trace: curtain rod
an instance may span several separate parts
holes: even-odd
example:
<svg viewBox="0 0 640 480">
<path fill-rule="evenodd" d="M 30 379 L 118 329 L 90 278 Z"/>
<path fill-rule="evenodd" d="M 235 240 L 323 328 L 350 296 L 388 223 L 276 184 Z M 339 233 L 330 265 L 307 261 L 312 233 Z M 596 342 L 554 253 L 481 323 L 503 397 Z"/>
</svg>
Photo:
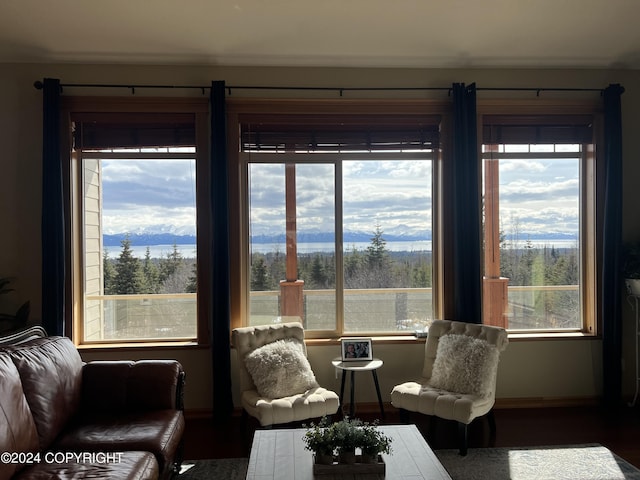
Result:
<svg viewBox="0 0 640 480">
<path fill-rule="evenodd" d="M 447 91 L 450 96 L 452 87 L 307 87 L 263 86 L 233 86 L 229 85 L 224 87 L 230 96 L 234 90 L 289 90 L 312 91 L 336 91 L 342 96 L 344 92 L 351 91 Z M 212 88 L 210 86 L 167 85 L 139 84 L 78 84 L 71 83 L 67 84 L 60 84 L 60 88 L 66 87 L 81 88 L 125 88 L 130 89 L 132 94 L 135 94 L 135 89 L 199 89 L 204 96 L 206 89 Z M 548 91 L 596 92 L 603 93 L 604 89 L 600 88 L 529 87 L 477 87 L 476 91 L 530 91 L 535 92 L 538 97 L 541 92 Z M 44 85 L 42 81 L 37 81 L 33 83 L 36 89 L 41 90 Z"/>
<path fill-rule="evenodd" d="M 450 91 L 452 87 L 299 87 L 293 86 L 289 87 L 281 86 L 238 86 L 226 85 L 225 88 L 230 96 L 232 90 L 291 90 L 314 91 L 334 91 L 342 93 L 346 91 L 426 91 L 431 90 Z M 211 86 L 162 85 L 158 85 L 140 84 L 136 85 L 130 84 L 60 84 L 61 88 L 65 87 L 96 88 L 126 88 L 131 90 L 133 95 L 136 88 L 159 89 L 196 89 L 201 90 L 204 96 L 205 90 L 211 88 Z M 43 82 L 37 80 L 33 86 L 39 90 L 43 88 Z"/>
</svg>

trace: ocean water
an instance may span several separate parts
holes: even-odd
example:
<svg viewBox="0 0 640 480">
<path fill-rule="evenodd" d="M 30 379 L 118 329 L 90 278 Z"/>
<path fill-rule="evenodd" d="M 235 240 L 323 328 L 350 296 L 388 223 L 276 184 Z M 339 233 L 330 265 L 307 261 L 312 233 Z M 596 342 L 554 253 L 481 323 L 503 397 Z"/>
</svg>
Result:
<svg viewBox="0 0 640 480">
<path fill-rule="evenodd" d="M 406 242 L 387 242 L 386 247 L 390 252 L 432 252 L 432 241 L 408 241 Z M 333 252 L 335 248 L 334 243 L 299 243 L 297 249 L 299 254 L 305 254 L 319 252 Z M 573 248 L 576 244 L 576 240 L 566 240 L 549 239 L 545 240 L 536 240 L 531 242 L 534 248 L 552 247 L 559 248 Z M 255 243 L 251 245 L 252 253 L 286 252 L 285 244 L 271 243 Z M 174 245 L 148 245 L 151 258 L 164 258 L 173 252 Z M 195 258 L 197 251 L 196 245 L 190 244 L 176 245 L 183 258 Z M 344 243 L 344 251 L 354 250 L 365 251 L 371 242 Z M 134 256 L 143 259 L 146 254 L 147 246 L 132 246 L 131 249 Z M 106 247 L 109 258 L 116 259 L 120 254 L 120 247 Z M 521 242 L 520 248 L 524 248 L 525 242 Z"/>
</svg>

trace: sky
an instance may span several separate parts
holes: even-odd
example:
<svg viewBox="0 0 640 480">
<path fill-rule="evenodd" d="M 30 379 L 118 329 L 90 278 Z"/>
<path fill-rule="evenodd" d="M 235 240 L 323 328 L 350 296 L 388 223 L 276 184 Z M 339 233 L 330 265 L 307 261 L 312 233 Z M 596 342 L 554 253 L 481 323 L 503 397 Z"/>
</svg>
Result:
<svg viewBox="0 0 640 480">
<path fill-rule="evenodd" d="M 514 235 L 520 232 L 526 233 L 547 232 L 570 234 L 577 234 L 579 227 L 579 163 L 577 159 L 546 159 L 544 160 L 502 160 L 500 166 L 500 209 L 501 227 L 507 235 Z"/>
<path fill-rule="evenodd" d="M 103 232 L 107 234 L 141 232 L 195 234 L 195 160 L 102 160 L 103 188 Z M 352 160 L 343 162 L 343 197 L 345 231 L 373 232 L 378 224 L 384 232 L 393 233 L 401 231 L 416 233 L 430 231 L 432 202 L 430 162 L 413 160 L 399 161 L 370 161 Z M 549 231 L 575 235 L 578 231 L 579 163 L 576 159 L 511 159 L 500 161 L 500 203 L 501 229 L 508 235 Z M 296 179 L 298 224 L 298 232 L 334 232 L 334 166 L 330 164 L 297 165 Z M 284 196 L 285 180 L 283 164 L 250 164 L 250 226 L 252 235 L 284 232 L 285 214 Z"/>
<path fill-rule="evenodd" d="M 430 162 L 418 161 L 345 161 L 343 165 L 343 181 L 344 231 L 373 232 L 379 223 L 383 231 L 390 232 L 400 227 L 413 232 L 426 232 L 431 230 L 431 181 Z M 296 166 L 296 186 L 297 228 L 299 232 L 333 232 L 335 213 L 335 167 L 331 164 L 313 164 Z M 252 235 L 268 234 L 273 233 L 275 224 L 281 233 L 285 230 L 285 177 L 283 164 L 251 164 L 250 171 L 250 223 Z"/>
<path fill-rule="evenodd" d="M 196 217 L 195 196 L 195 160 L 190 160 L 102 160 L 103 199 L 103 233 L 109 234 L 142 232 L 149 231 L 154 233 L 165 232 L 174 232 L 184 234 L 195 234 Z"/>
</svg>

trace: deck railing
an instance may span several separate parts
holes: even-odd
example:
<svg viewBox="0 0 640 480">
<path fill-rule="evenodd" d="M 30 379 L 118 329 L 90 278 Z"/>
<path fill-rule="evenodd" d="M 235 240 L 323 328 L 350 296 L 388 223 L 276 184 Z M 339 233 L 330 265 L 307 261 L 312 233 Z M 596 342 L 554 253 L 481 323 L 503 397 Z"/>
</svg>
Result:
<svg viewBox="0 0 640 480">
<path fill-rule="evenodd" d="M 85 302 L 85 341 L 140 339 L 195 338 L 197 321 L 196 294 L 179 294 L 101 295 L 87 296 Z M 351 332 L 412 332 L 429 324 L 433 318 L 432 288 L 383 288 L 379 289 L 344 289 L 344 316 L 345 330 Z M 560 329 L 581 330 L 579 285 L 561 285 L 557 286 L 508 286 L 508 297 L 507 320 L 509 329 L 542 330 L 555 330 Z M 336 322 L 336 296 L 334 290 L 304 290 L 304 322 L 306 328 L 314 330 L 334 330 Z M 251 325 L 273 323 L 280 315 L 280 291 L 250 291 L 249 320 Z"/>
</svg>

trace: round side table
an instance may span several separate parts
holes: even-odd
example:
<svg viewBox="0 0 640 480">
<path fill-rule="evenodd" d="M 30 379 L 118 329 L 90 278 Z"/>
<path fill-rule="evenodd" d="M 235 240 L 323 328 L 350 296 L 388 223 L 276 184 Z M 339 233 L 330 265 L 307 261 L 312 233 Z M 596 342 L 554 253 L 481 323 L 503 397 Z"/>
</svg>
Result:
<svg viewBox="0 0 640 480">
<path fill-rule="evenodd" d="M 355 405 L 354 399 L 355 393 L 355 373 L 363 371 L 371 371 L 373 377 L 382 418 L 384 421 L 385 415 L 380 390 L 377 373 L 377 369 L 383 365 L 383 360 L 375 358 L 370 360 L 344 361 L 340 358 L 332 359 L 332 365 L 336 368 L 342 370 L 342 375 L 340 393 L 340 400 L 342 405 L 344 396 L 344 392 L 346 373 L 350 371 L 350 418 L 354 417 Z"/>
</svg>

